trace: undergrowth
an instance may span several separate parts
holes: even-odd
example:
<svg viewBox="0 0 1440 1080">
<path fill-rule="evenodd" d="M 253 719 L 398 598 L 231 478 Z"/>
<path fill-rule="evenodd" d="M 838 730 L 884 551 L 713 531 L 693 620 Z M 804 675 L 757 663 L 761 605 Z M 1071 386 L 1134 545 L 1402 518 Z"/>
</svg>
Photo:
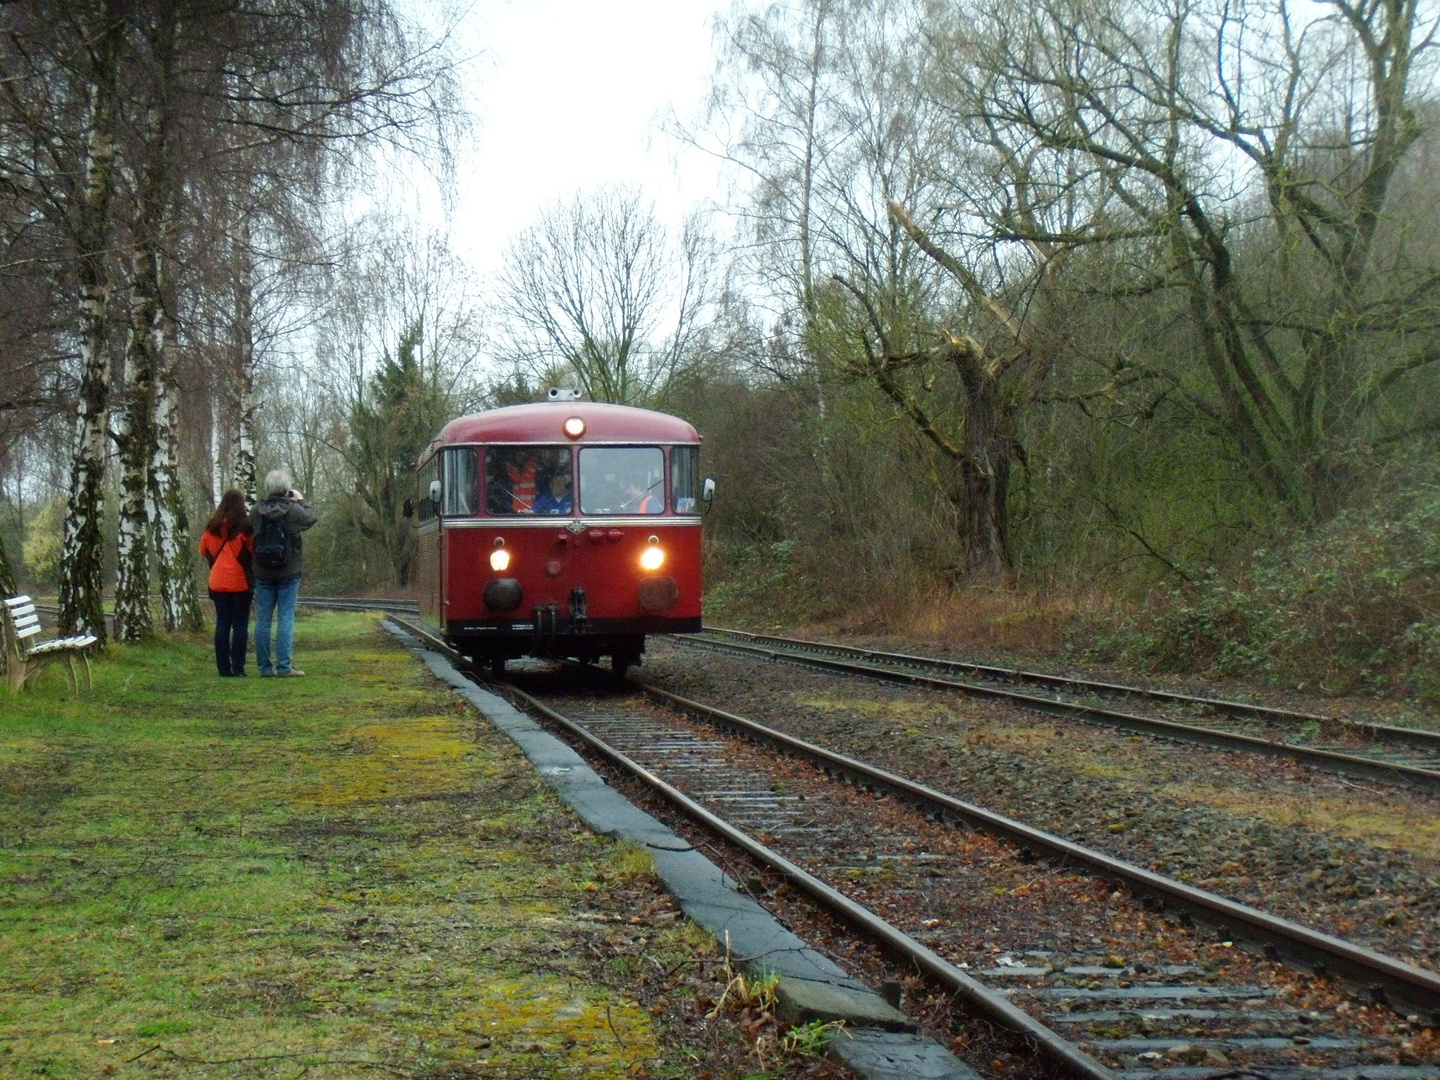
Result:
<svg viewBox="0 0 1440 1080">
<path fill-rule="evenodd" d="M 928 589 L 897 572 L 888 580 L 863 579 L 790 542 L 712 548 L 707 563 L 706 622 L 801 633 L 897 636 L 996 661 L 1060 659 L 1119 664 L 1134 670 L 1259 679 L 1281 686 L 1328 694 L 1361 693 L 1440 702 L 1440 468 L 1427 473 L 1381 478 L 1364 497 L 1325 524 L 1304 529 L 1232 566 L 1194 571 L 1188 580 L 1135 599 L 1120 581 L 1108 588 L 1020 578 L 1018 587 L 957 586 L 935 580 Z"/>
<path fill-rule="evenodd" d="M 1211 568 L 1185 584 L 1155 593 L 1143 610 L 1081 650 L 1091 659 L 1116 660 L 1146 669 L 1258 677 L 1280 684 L 1332 693 L 1358 691 L 1409 696 L 1429 703 L 1440 699 L 1440 480 L 1415 479 L 1382 486 L 1370 497 L 1323 526 L 1301 534 L 1281 548 L 1258 551 L 1241 570 L 1227 574 Z"/>
</svg>

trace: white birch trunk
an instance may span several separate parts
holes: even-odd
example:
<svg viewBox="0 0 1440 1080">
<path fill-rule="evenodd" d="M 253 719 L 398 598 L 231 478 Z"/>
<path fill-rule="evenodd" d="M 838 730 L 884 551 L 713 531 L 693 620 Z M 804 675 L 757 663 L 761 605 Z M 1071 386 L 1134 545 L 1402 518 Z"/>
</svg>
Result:
<svg viewBox="0 0 1440 1080">
<path fill-rule="evenodd" d="M 233 457 L 223 403 L 228 394 L 229 386 L 213 385 L 212 390 L 211 407 L 210 454 L 211 507 L 217 506 L 227 486 L 227 472 Z"/>
<path fill-rule="evenodd" d="M 162 315 L 162 322 L 156 333 L 159 355 L 155 420 L 156 435 L 155 456 L 151 471 L 154 531 L 164 627 L 168 632 L 201 630 L 203 625 L 198 599 L 191 545 L 191 532 L 180 483 L 178 465 L 178 384 L 175 378 L 173 341 L 168 331 L 172 325 Z"/>
<path fill-rule="evenodd" d="M 257 497 L 255 458 L 255 386 L 253 320 L 253 258 L 250 248 L 249 222 L 243 218 L 237 230 L 235 305 L 233 331 L 236 394 L 238 398 L 234 465 L 233 469 L 234 485 L 244 492 L 247 504 L 253 504 Z"/>
<path fill-rule="evenodd" d="M 127 170 L 134 199 L 126 365 L 125 411 L 118 441 L 122 468 L 115 608 L 115 637 L 122 642 L 138 642 L 153 633 L 147 537 L 155 503 L 153 467 L 158 451 L 156 415 L 163 341 L 161 285 L 161 264 L 168 199 L 165 184 L 165 118 L 162 110 L 152 105 L 147 111 L 145 139 L 136 152 L 141 157 L 139 170 Z"/>
<path fill-rule="evenodd" d="M 103 13 L 106 23 L 95 45 L 82 191 L 76 215 L 78 223 L 75 231 L 80 318 L 77 330 L 80 377 L 75 436 L 64 529 L 59 597 L 61 632 L 92 634 L 103 643 L 108 636 L 103 607 L 104 568 L 102 534 L 111 369 L 108 311 L 110 280 L 108 260 L 113 173 L 118 147 L 116 135 L 116 87 L 120 30 L 109 5 Z"/>
<path fill-rule="evenodd" d="M 136 251 L 133 261 L 131 292 L 131 318 L 126 351 L 125 408 L 118 440 L 122 467 L 120 516 L 117 540 L 117 568 L 115 606 L 115 640 L 130 643 L 141 641 L 154 631 L 150 608 L 149 554 L 146 543 L 149 519 L 151 485 L 150 470 L 155 451 L 155 358 L 152 348 L 151 328 L 158 308 L 158 298 L 152 299 L 153 252 Z"/>
</svg>

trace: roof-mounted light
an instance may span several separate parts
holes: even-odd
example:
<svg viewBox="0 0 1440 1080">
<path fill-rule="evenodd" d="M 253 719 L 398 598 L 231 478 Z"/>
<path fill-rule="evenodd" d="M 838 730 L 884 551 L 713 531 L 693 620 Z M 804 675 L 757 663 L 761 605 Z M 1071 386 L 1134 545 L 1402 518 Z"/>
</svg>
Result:
<svg viewBox="0 0 1440 1080">
<path fill-rule="evenodd" d="M 563 425 L 563 430 L 566 435 L 573 439 L 578 438 L 584 434 L 585 428 L 585 424 L 582 418 L 573 416 L 566 419 Z"/>
</svg>

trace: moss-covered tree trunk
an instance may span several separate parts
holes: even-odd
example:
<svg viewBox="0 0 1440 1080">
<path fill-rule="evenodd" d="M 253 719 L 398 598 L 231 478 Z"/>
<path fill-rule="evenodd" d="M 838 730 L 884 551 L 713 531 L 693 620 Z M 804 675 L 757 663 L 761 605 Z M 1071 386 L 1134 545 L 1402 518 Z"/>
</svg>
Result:
<svg viewBox="0 0 1440 1080">
<path fill-rule="evenodd" d="M 0 594 L 7 596 L 15 595 L 18 591 L 17 584 L 2 537 L 0 539 Z"/>
</svg>

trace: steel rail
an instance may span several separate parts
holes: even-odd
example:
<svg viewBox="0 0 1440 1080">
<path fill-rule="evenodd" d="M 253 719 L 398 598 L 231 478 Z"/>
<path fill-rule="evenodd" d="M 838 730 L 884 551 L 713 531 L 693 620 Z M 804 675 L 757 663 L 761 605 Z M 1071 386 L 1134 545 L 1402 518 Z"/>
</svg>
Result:
<svg viewBox="0 0 1440 1080">
<path fill-rule="evenodd" d="M 698 824 L 741 849 L 800 888 L 837 917 L 944 984 L 979 1013 L 1021 1036 L 1046 1060 L 1072 1074 L 1094 1080 L 1117 1080 L 1119 1075 L 1021 1009 L 911 937 L 764 844 L 725 821 L 604 740 L 512 685 L 498 684 L 504 692 L 557 724 L 671 803 Z M 429 630 L 391 615 L 392 622 L 467 669 L 472 678 L 485 682 L 464 658 Z"/>
<path fill-rule="evenodd" d="M 1175 692 L 978 663 L 790 637 L 758 634 L 729 628 L 705 626 L 703 633 L 732 637 L 759 644 L 771 644 L 786 650 L 827 652 L 881 662 L 964 672 L 1001 681 L 1029 683 L 1068 692 L 1107 694 L 1149 699 L 1183 707 L 1198 706 L 1233 718 L 1280 722 L 1293 725 L 1313 723 L 1335 731 L 1350 732 L 1440 752 L 1440 732 L 1359 721 L 1225 699 L 1188 695 Z"/>
<path fill-rule="evenodd" d="M 1283 742 L 1150 717 L 937 676 L 812 655 L 738 642 L 715 642 L 676 634 L 672 640 L 689 647 L 751 656 L 934 689 L 954 690 L 1072 719 L 1091 721 L 1136 733 L 1222 749 L 1259 753 L 1288 759 L 1352 777 L 1410 784 L 1440 791 L 1440 771 L 1329 750 L 1295 746 Z"/>
<path fill-rule="evenodd" d="M 893 794 L 952 822 L 956 820 L 1002 838 L 1036 854 L 1044 853 L 1062 865 L 1075 865 L 1192 915 L 1198 921 L 1267 947 L 1267 953 L 1295 964 L 1306 964 L 1318 973 L 1334 974 L 1366 989 L 1373 999 L 1418 1012 L 1440 1015 L 1440 974 L 1177 881 L 963 801 L 947 793 L 769 727 L 664 690 L 632 677 L 630 681 L 655 698 L 792 754 L 803 756 L 859 785 Z"/>
</svg>

